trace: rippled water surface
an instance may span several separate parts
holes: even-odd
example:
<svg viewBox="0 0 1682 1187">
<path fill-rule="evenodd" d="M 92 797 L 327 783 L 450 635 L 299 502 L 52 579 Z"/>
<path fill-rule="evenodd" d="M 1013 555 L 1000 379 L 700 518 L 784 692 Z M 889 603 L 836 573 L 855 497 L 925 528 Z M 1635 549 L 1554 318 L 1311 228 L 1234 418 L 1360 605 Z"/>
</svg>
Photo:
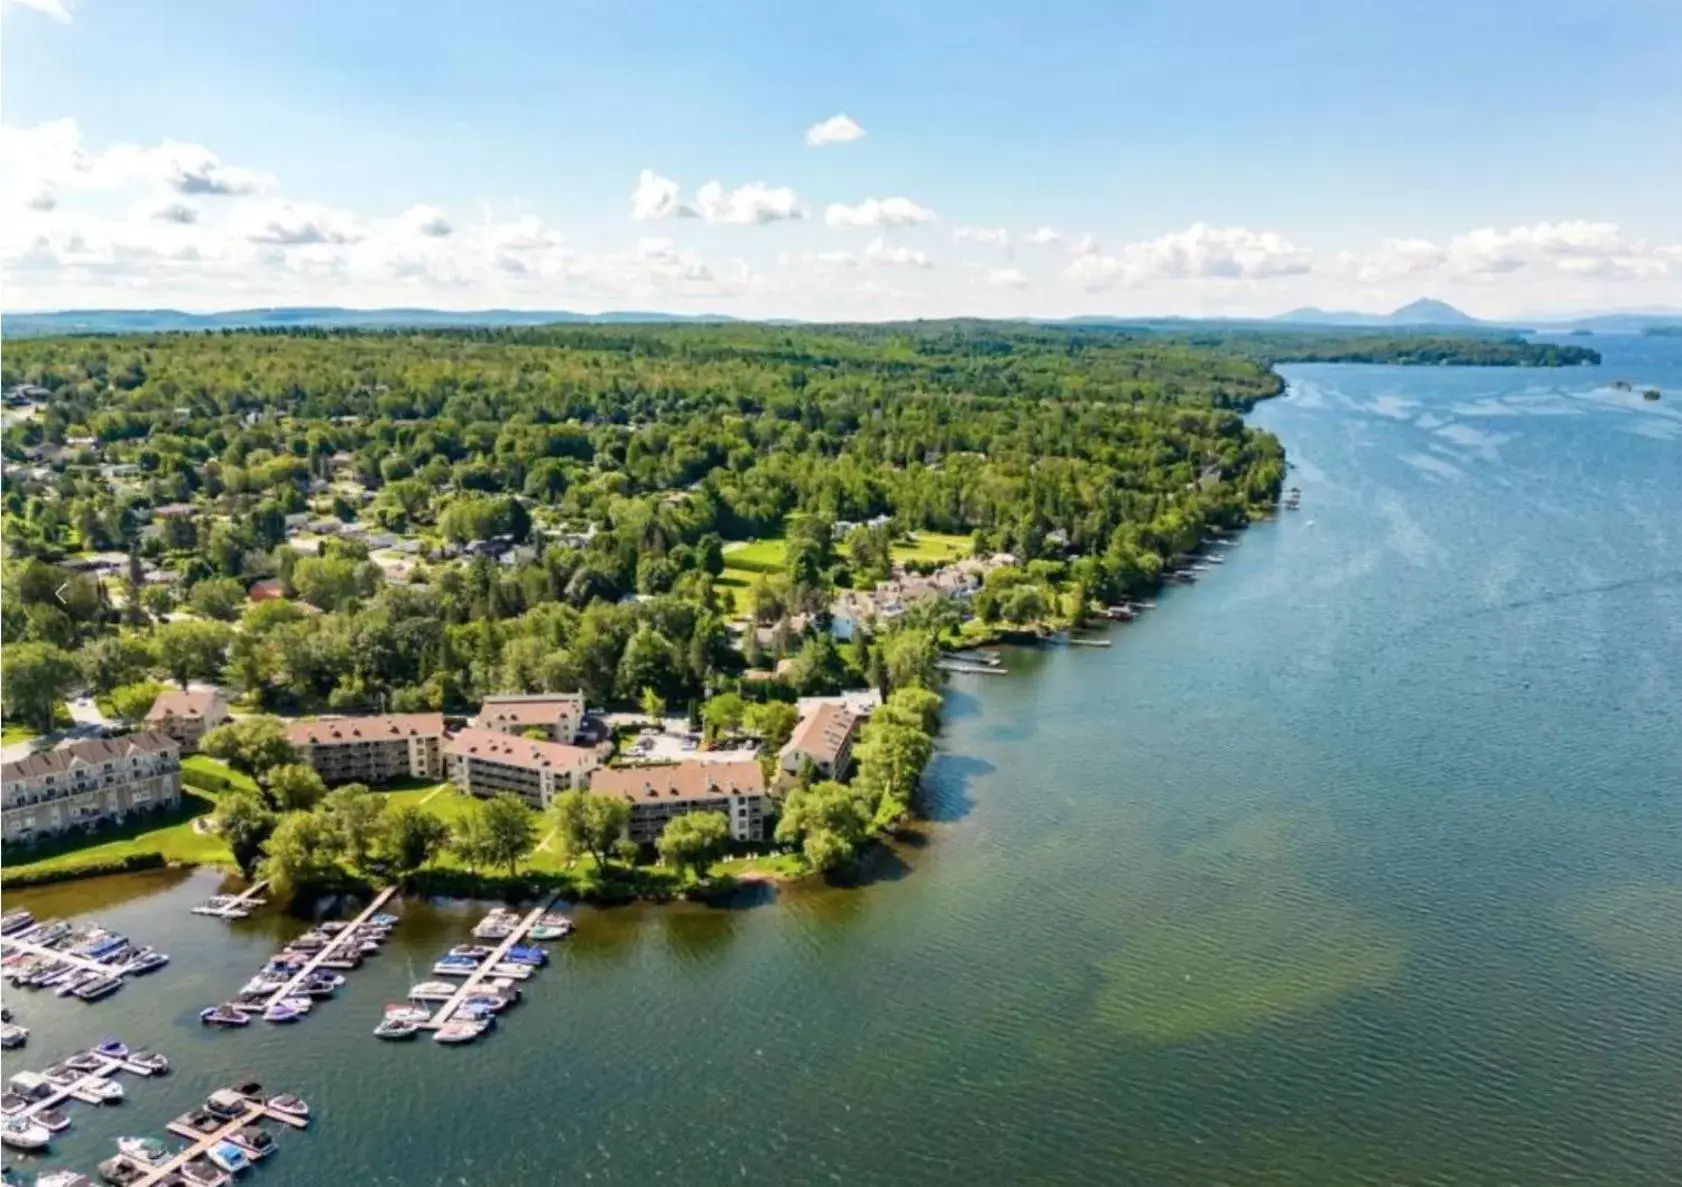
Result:
<svg viewBox="0 0 1682 1187">
<path fill-rule="evenodd" d="M 494 1037 L 472 1048 L 379 1044 L 368 1033 L 379 1012 L 470 926 L 468 909 L 410 905 L 396 942 L 301 1026 L 206 1034 L 194 1012 L 231 992 L 297 922 L 261 918 L 231 926 L 184 914 L 217 883 L 211 874 L 149 876 L 9 897 L 44 911 L 83 911 L 175 953 L 171 967 L 92 1008 L 21 992 L 8 998 L 35 1034 L 5 1068 L 37 1067 L 108 1032 L 165 1049 L 181 1070 L 101 1112 L 82 1106 L 52 1161 L 91 1169 L 117 1134 L 152 1131 L 213 1087 L 245 1073 L 310 1097 L 320 1120 L 251 1179 L 264 1184 L 845 1183 L 1640 1184 L 1682 1181 L 1682 343 L 1602 339 L 1603 368 L 1562 371 L 1291 367 L 1291 393 L 1255 413 L 1291 450 L 1304 507 L 1249 532 L 1221 568 L 1098 648 L 1013 653 L 1010 679 L 956 678 L 932 786 L 933 833 L 857 889 L 799 888 L 757 905 L 580 911 L 581 932 Z M 1618 377 L 1667 389 L 1657 405 L 1606 386 Z"/>
</svg>

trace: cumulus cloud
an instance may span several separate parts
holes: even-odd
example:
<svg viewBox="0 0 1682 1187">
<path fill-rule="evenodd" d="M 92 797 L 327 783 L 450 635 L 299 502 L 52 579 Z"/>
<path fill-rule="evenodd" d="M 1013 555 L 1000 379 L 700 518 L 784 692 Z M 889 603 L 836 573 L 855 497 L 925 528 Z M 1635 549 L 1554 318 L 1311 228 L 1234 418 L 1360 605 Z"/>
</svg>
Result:
<svg viewBox="0 0 1682 1187">
<path fill-rule="evenodd" d="M 35 10 L 63 23 L 69 23 L 72 19 L 69 5 L 63 0 L 5 0 L 5 7 L 19 6 Z"/>
<path fill-rule="evenodd" d="M 682 202 L 678 183 L 645 168 L 640 174 L 638 183 L 631 195 L 633 219 L 639 221 L 654 221 L 675 217 L 694 217 L 697 211 Z"/>
<path fill-rule="evenodd" d="M 857 141 L 865 137 L 866 132 L 860 125 L 844 113 L 838 113 L 808 128 L 805 135 L 807 145 L 816 147 Z"/>
<path fill-rule="evenodd" d="M 1670 275 L 1677 248 L 1626 238 L 1616 223 L 1580 220 L 1506 228 L 1479 228 L 1451 237 L 1444 245 L 1418 238 L 1386 240 L 1370 252 L 1340 252 L 1327 272 L 1371 285 L 1421 275 L 1486 283 L 1517 273 L 1611 279 L 1645 279 Z"/>
<path fill-rule="evenodd" d="M 53 209 L 69 191 L 110 191 L 136 187 L 166 188 L 180 194 L 229 196 L 250 194 L 268 188 L 274 179 L 263 172 L 227 164 L 204 146 L 169 140 L 153 145 L 117 144 L 100 151 L 90 151 L 83 143 L 79 125 L 72 119 L 60 119 L 25 128 L 0 126 L 0 168 L 7 194 L 34 211 Z"/>
<path fill-rule="evenodd" d="M 753 182 L 727 192 L 719 181 L 705 183 L 696 193 L 695 208 L 703 220 L 709 223 L 732 225 L 756 225 L 803 218 L 804 212 L 794 191 L 786 187 L 771 187 L 762 182 Z"/>
<path fill-rule="evenodd" d="M 316 203 L 281 203 L 254 210 L 245 221 L 245 236 L 250 242 L 278 247 L 343 246 L 359 242 L 366 236 L 351 216 Z"/>
<path fill-rule="evenodd" d="M 1006 228 L 991 228 L 961 227 L 954 230 L 954 240 L 1004 247 L 1009 245 L 1011 239 Z"/>
<path fill-rule="evenodd" d="M 839 228 L 866 229 L 901 227 L 928 223 L 936 220 L 934 212 L 904 197 L 892 197 L 884 199 L 868 198 L 854 206 L 837 203 L 827 207 L 825 220 L 828 225 Z"/>
<path fill-rule="evenodd" d="M 1169 233 L 1153 240 L 1126 245 L 1114 254 L 1105 254 L 1096 249 L 1077 255 L 1067 270 L 1069 277 L 1089 289 L 1101 289 L 1116 284 L 1134 286 L 1155 280 L 1204 279 L 1253 280 L 1308 272 L 1311 264 L 1310 255 L 1275 232 L 1256 232 L 1241 228 L 1217 228 L 1198 223 L 1183 231 Z"/>
<path fill-rule="evenodd" d="M 1037 246 L 1047 246 L 1056 244 L 1062 241 L 1063 236 L 1048 226 L 1042 226 L 1028 235 L 1023 239 L 1026 244 Z"/>
<path fill-rule="evenodd" d="M 444 238 L 450 236 L 454 230 L 453 225 L 437 207 L 423 204 L 411 207 L 400 216 L 399 223 L 406 232 L 426 238 Z"/>
<path fill-rule="evenodd" d="M 1027 276 L 1022 270 L 1012 267 L 987 269 L 984 275 L 984 279 L 987 284 L 996 287 L 1020 289 L 1027 287 L 1029 281 Z"/>
<path fill-rule="evenodd" d="M 848 269 L 857 268 L 860 262 L 857 256 L 847 251 L 808 251 L 795 253 L 787 252 L 779 253 L 778 262 L 784 266 L 797 265 L 820 269 Z"/>
<path fill-rule="evenodd" d="M 877 237 L 867 247 L 863 256 L 867 262 L 878 265 L 926 268 L 931 267 L 933 262 L 926 253 L 900 245 L 889 246 L 882 238 Z"/>
<path fill-rule="evenodd" d="M 198 222 L 200 212 L 195 208 L 184 203 L 172 202 L 153 210 L 150 217 L 158 221 L 182 225 L 188 225 Z"/>
</svg>

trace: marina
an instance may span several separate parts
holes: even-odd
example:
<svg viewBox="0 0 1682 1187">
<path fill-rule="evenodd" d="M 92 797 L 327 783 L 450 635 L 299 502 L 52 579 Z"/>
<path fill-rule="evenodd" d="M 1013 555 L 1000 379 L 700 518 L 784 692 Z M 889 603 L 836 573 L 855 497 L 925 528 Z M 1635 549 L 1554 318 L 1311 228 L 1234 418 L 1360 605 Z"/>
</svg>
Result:
<svg viewBox="0 0 1682 1187">
<path fill-rule="evenodd" d="M 152 972 L 168 963 L 168 955 L 146 946 L 137 947 L 125 936 L 93 924 L 73 925 L 58 919 L 37 923 L 27 910 L 7 913 L 0 935 L 0 974 L 15 987 L 34 989 L 52 988 L 60 996 L 74 996 L 89 1002 L 110 996 L 121 988 L 127 977 Z"/>
<path fill-rule="evenodd" d="M 18 1072 L 9 1078 L 0 1106 L 6 1128 L 6 1145 L 19 1145 L 12 1135 L 25 1133 L 32 1123 L 54 1135 L 69 1127 L 69 1118 L 58 1110 L 61 1105 L 73 1101 L 93 1105 L 114 1103 L 124 1098 L 122 1087 L 112 1078 L 120 1071 L 147 1078 L 169 1072 L 168 1060 L 154 1052 L 131 1052 L 125 1044 L 109 1037 L 90 1050 L 78 1052 L 42 1072 Z M 43 1140 L 36 1148 L 46 1148 Z"/>
<path fill-rule="evenodd" d="M 277 1107 L 277 1103 L 299 1100 L 294 1097 L 278 1096 L 265 1100 L 259 1085 L 249 1084 L 235 1088 L 218 1090 L 208 1098 L 204 1108 L 183 1115 L 165 1126 L 170 1133 L 189 1142 L 187 1147 L 164 1162 L 150 1166 L 129 1160 L 144 1172 L 131 1180 L 125 1177 L 125 1187 L 153 1187 L 157 1184 L 181 1181 L 180 1171 L 189 1164 L 205 1159 L 225 1170 L 230 1169 L 218 1155 L 226 1145 L 233 1144 L 242 1154 L 241 1160 L 230 1173 L 245 1169 L 254 1153 L 239 1140 L 241 1134 L 263 1119 L 301 1130 L 309 1125 L 307 1105 L 301 1115 L 291 1108 Z M 266 1149 L 254 1157 L 265 1156 Z"/>
<path fill-rule="evenodd" d="M 231 920 L 247 918 L 253 909 L 267 905 L 267 900 L 261 897 L 269 884 L 267 879 L 261 879 L 237 895 L 218 895 L 191 908 L 191 914 Z"/>
<path fill-rule="evenodd" d="M 428 1017 L 410 1017 L 396 1026 L 431 1031 L 436 1042 L 444 1043 L 472 1041 L 488 1027 L 488 1011 L 475 1008 L 481 1000 L 498 999 L 505 1005 L 519 999 L 518 981 L 529 978 L 536 967 L 548 959 L 541 949 L 522 948 L 522 942 L 534 938 L 533 932 L 545 938 L 559 938 L 570 932 L 570 925 L 551 921 L 550 912 L 560 896 L 553 896 L 521 917 L 503 907 L 490 912 L 473 931 L 476 938 L 497 940 L 494 946 L 469 946 L 471 954 L 454 952 L 433 967 L 436 974 L 453 956 L 461 973 L 443 973 L 439 975 L 462 975 L 461 985 L 450 993 L 442 982 L 429 982 L 413 988 L 410 999 L 419 1002 L 443 1001 Z M 389 1014 L 377 1032 L 383 1038 L 407 1037 L 392 1029 L 395 1021 Z"/>
</svg>

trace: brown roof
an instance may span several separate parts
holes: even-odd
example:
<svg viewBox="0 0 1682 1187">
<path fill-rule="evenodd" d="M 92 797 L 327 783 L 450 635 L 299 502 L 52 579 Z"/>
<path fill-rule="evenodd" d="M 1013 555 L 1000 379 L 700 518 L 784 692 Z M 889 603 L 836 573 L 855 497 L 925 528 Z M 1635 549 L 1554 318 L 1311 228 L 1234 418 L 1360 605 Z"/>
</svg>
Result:
<svg viewBox="0 0 1682 1187">
<path fill-rule="evenodd" d="M 439 713 L 413 713 L 375 716 L 362 716 L 331 718 L 291 724 L 287 730 L 287 738 L 294 746 L 348 744 L 361 742 L 399 740 L 415 736 L 442 736 L 445 731 L 443 715 Z"/>
<path fill-rule="evenodd" d="M 590 790 L 597 794 L 622 796 L 634 803 L 662 800 L 684 800 L 723 799 L 729 794 L 763 794 L 765 790 L 764 772 L 757 760 L 743 760 L 712 762 L 693 760 L 670 765 L 597 769 L 591 776 Z"/>
<path fill-rule="evenodd" d="M 543 740 L 529 739 L 480 728 L 466 728 L 451 736 L 446 745 L 446 753 L 459 758 L 474 758 L 493 763 L 535 770 L 552 769 L 570 770 L 597 760 L 593 749 Z"/>
<path fill-rule="evenodd" d="M 220 711 L 219 720 L 228 716 L 218 694 L 214 691 L 195 691 L 165 690 L 158 695 L 146 717 L 146 721 L 160 721 L 170 717 L 186 718 L 209 717 L 214 709 Z"/>
<path fill-rule="evenodd" d="M 484 699 L 479 715 L 481 719 L 493 718 L 518 725 L 552 724 L 558 719 L 563 709 L 581 714 L 583 709 L 583 693 L 575 692 L 492 696 Z"/>
<path fill-rule="evenodd" d="M 248 598 L 253 601 L 260 601 L 278 599 L 284 597 L 284 584 L 279 578 L 265 578 L 252 583 L 248 590 Z"/>
<path fill-rule="evenodd" d="M 38 752 L 5 764 L 0 769 L 0 777 L 7 781 L 69 771 L 76 764 L 95 764 L 142 754 L 179 753 L 179 745 L 165 733 L 154 729 L 117 737 L 84 741 L 54 750 Z"/>
<path fill-rule="evenodd" d="M 819 703 L 798 725 L 782 753 L 799 752 L 809 755 L 817 762 L 832 765 L 851 736 L 858 719 L 845 705 L 834 702 Z"/>
</svg>

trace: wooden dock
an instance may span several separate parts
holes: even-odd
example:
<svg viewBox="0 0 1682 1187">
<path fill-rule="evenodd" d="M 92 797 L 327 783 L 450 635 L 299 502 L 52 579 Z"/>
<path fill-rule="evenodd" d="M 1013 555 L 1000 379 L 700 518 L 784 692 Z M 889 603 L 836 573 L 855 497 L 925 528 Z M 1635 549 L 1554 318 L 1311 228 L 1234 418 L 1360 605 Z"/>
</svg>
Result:
<svg viewBox="0 0 1682 1187">
<path fill-rule="evenodd" d="M 42 1111 L 51 1109 L 69 1100 L 92 1104 L 102 1103 L 99 1097 L 89 1092 L 86 1086 L 90 1080 L 109 1078 L 115 1071 L 124 1071 L 143 1076 L 151 1076 L 150 1070 L 114 1057 L 102 1056 L 103 1065 L 99 1070 L 82 1074 L 77 1080 L 63 1086 L 55 1085 L 52 1094 L 32 1103 L 12 1116 L 29 1118 Z"/>
<path fill-rule="evenodd" d="M 515 927 L 508 937 L 504 938 L 465 980 L 455 994 L 441 1005 L 426 1022 L 420 1023 L 421 1029 L 436 1029 L 453 1017 L 455 1011 L 486 977 L 495 976 L 490 970 L 505 960 L 507 953 L 520 944 L 529 932 L 561 897 L 555 894 L 542 905 L 527 913 Z"/>
<path fill-rule="evenodd" d="M 230 920 L 244 917 L 249 914 L 249 909 L 266 905 L 267 900 L 260 897 L 269 884 L 267 879 L 261 879 L 237 896 L 228 897 L 223 903 L 215 905 L 205 903 L 190 908 L 193 914 Z"/>
<path fill-rule="evenodd" d="M 950 674 L 981 675 L 1009 675 L 1008 671 L 1000 666 L 993 666 L 974 663 L 966 663 L 959 661 L 941 660 L 936 662 L 937 669 Z"/>
<path fill-rule="evenodd" d="M 208 1134 L 203 1133 L 178 1121 L 172 1121 L 166 1127 L 171 1134 L 188 1140 L 191 1145 L 161 1165 L 148 1169 L 145 1175 L 132 1183 L 129 1187 L 150 1187 L 168 1178 L 182 1166 L 202 1156 L 218 1143 L 228 1139 L 231 1135 L 261 1119 L 271 1119 L 302 1130 L 308 1122 L 272 1110 L 262 1103 L 251 1102 L 243 1114 Z"/>
<path fill-rule="evenodd" d="M 122 978 L 127 970 L 127 964 L 107 964 L 27 940 L 4 936 L 0 941 L 0 952 L 20 951 L 68 964 L 81 970 L 97 972 L 105 976 Z"/>
<path fill-rule="evenodd" d="M 326 961 L 333 959 L 343 946 L 352 943 L 360 945 L 357 929 L 380 911 L 396 893 L 397 888 L 393 886 L 384 889 L 377 893 L 367 908 L 316 952 L 288 982 L 270 996 L 264 1004 L 265 1009 L 286 998 L 295 995 L 299 986 Z"/>
</svg>

